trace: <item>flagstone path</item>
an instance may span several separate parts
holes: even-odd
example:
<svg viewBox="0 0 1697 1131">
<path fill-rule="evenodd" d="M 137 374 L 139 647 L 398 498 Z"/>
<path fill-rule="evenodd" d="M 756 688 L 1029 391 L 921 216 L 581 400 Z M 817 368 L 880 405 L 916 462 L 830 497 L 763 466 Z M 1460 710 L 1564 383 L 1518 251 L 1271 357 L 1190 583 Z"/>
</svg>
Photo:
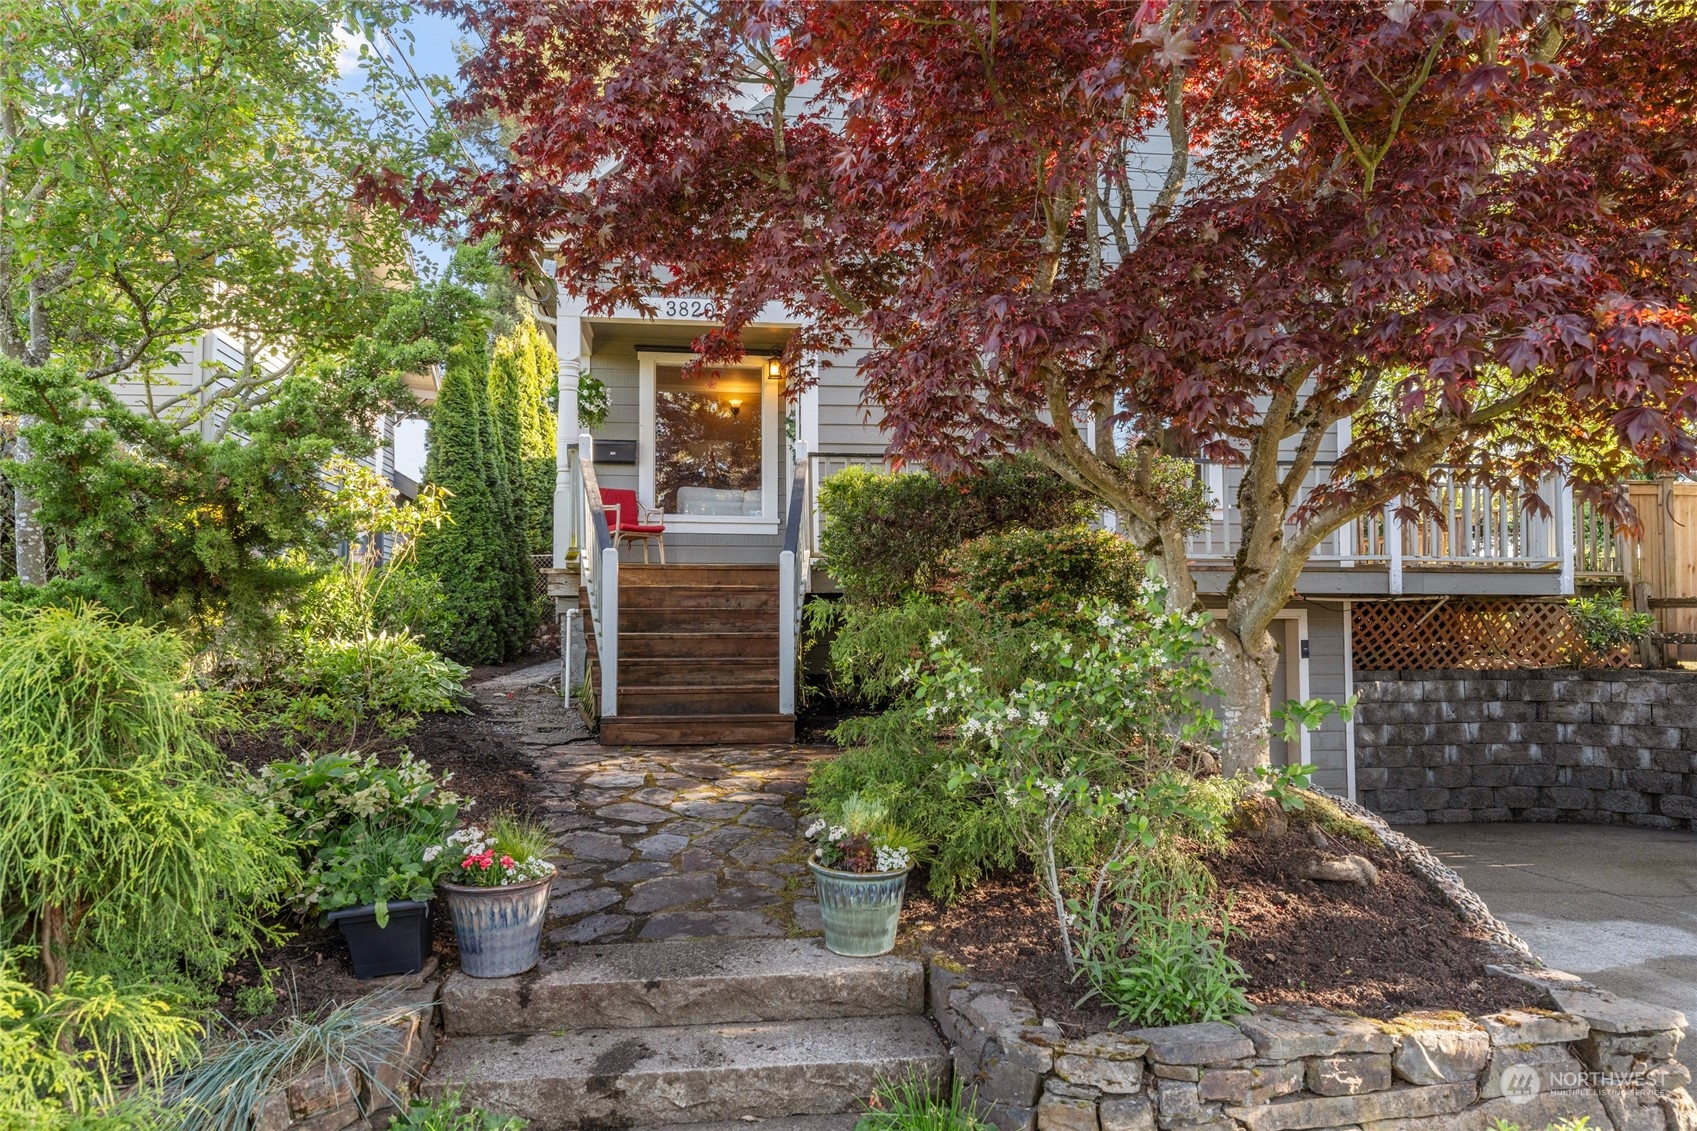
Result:
<svg viewBox="0 0 1697 1131">
<path fill-rule="evenodd" d="M 518 729 L 518 740 L 537 762 L 536 801 L 556 835 L 560 856 L 544 946 L 711 937 L 789 937 L 820 933 L 818 910 L 805 864 L 805 843 L 796 828 L 810 765 L 834 752 L 820 747 L 607 748 L 594 742 L 575 715 L 560 708 L 557 688 L 507 677 L 469 687 L 490 716 Z"/>
</svg>

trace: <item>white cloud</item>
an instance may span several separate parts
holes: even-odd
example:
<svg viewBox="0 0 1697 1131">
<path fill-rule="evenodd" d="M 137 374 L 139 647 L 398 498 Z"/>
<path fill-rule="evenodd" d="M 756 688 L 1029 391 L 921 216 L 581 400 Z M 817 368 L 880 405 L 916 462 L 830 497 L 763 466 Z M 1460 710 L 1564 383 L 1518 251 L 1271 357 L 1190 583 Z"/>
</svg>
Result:
<svg viewBox="0 0 1697 1131">
<path fill-rule="evenodd" d="M 345 77 L 360 67 L 360 48 L 368 42 L 363 35 L 349 31 L 344 27 L 338 27 L 334 33 L 338 47 L 336 61 L 338 75 Z"/>
</svg>

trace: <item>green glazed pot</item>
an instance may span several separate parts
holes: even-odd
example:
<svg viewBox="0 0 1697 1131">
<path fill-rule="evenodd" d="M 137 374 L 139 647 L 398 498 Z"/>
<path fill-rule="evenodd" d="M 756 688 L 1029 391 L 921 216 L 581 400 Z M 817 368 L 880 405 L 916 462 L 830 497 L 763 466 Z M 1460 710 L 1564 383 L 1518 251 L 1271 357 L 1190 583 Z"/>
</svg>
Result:
<svg viewBox="0 0 1697 1131">
<path fill-rule="evenodd" d="M 854 873 L 826 868 L 810 860 L 809 865 L 815 877 L 827 949 L 844 956 L 874 956 L 890 952 L 894 947 L 908 870 L 880 873 Z"/>
</svg>

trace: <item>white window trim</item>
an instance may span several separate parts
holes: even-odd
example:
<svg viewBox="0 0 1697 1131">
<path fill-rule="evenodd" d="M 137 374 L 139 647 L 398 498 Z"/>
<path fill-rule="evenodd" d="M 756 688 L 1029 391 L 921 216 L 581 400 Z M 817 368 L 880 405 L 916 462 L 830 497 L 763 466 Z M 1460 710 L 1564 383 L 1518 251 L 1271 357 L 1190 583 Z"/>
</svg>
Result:
<svg viewBox="0 0 1697 1131">
<path fill-rule="evenodd" d="M 1225 465 L 1216 461 L 1204 460 L 1202 464 L 1202 481 L 1210 499 L 1210 508 L 1211 518 L 1215 521 L 1223 521 L 1226 511 L 1226 494 Z"/>
<path fill-rule="evenodd" d="M 760 369 L 762 428 L 762 517 L 665 514 L 662 520 L 668 533 L 722 533 L 775 534 L 781 526 L 778 511 L 778 479 L 781 437 L 784 430 L 782 416 L 782 382 L 765 379 L 764 358 L 746 356 L 733 364 Z M 656 484 L 655 465 L 657 366 L 661 364 L 688 364 L 698 356 L 689 352 L 638 351 L 639 375 L 638 494 L 646 505 L 654 505 Z"/>
</svg>

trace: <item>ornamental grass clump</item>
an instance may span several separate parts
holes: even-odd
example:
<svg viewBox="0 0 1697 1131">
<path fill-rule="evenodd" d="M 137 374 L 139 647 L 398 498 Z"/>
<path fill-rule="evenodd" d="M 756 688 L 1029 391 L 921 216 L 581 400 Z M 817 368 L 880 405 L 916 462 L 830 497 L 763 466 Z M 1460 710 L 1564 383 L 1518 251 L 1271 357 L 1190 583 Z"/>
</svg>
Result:
<svg viewBox="0 0 1697 1131">
<path fill-rule="evenodd" d="M 187 678 L 187 649 L 172 633 L 124 622 L 93 606 L 77 605 L 0 618 L 0 902 L 14 944 L 29 938 L 38 947 L 44 989 L 63 984 L 72 954 L 79 946 L 138 956 L 151 951 L 183 955 L 201 968 L 216 968 L 261 939 L 263 923 L 297 875 L 293 854 L 280 834 L 282 819 L 243 789 L 208 737 L 218 712 Z"/>
<path fill-rule="evenodd" d="M 259 1126 L 269 1101 L 305 1073 L 329 1082 L 340 1072 L 370 1082 L 372 1107 L 402 1107 L 406 1099 L 383 1081 L 392 1077 L 404 1026 L 411 1023 L 419 1006 L 393 994 L 378 993 L 320 1011 L 316 1016 L 287 1017 L 277 1029 L 240 1034 L 212 1050 L 203 1061 L 172 1079 L 165 1091 L 176 1126 L 204 1131 L 246 1131 Z"/>
</svg>

